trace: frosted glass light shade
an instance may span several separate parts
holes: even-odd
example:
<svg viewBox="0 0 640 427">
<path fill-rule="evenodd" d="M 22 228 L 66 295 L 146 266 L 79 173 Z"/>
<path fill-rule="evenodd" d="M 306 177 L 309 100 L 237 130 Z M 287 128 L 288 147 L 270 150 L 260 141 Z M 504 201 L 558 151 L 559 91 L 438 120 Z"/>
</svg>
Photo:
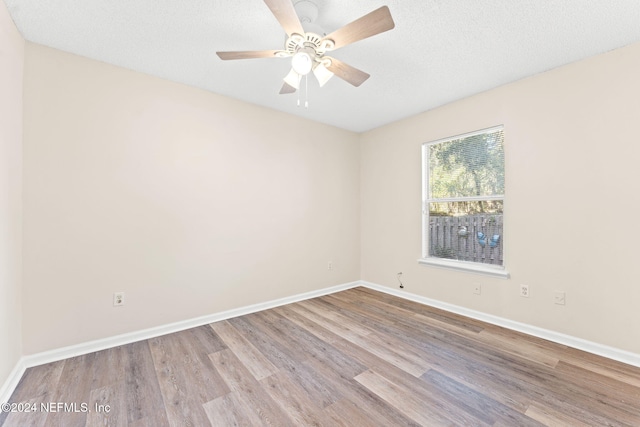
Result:
<svg viewBox="0 0 640 427">
<path fill-rule="evenodd" d="M 299 51 L 293 56 L 292 61 L 292 66 L 295 71 L 300 75 L 307 75 L 311 71 L 313 64 L 313 60 L 310 54 L 303 51 Z"/>
<path fill-rule="evenodd" d="M 301 76 L 292 68 L 285 78 L 284 77 L 284 82 L 288 84 L 289 86 L 293 87 L 297 90 L 299 89 L 299 85 L 301 78 Z"/>
<path fill-rule="evenodd" d="M 324 84 L 335 74 L 330 71 L 321 63 L 319 63 L 313 70 L 313 72 L 315 76 L 319 83 L 320 87 L 324 86 Z"/>
</svg>

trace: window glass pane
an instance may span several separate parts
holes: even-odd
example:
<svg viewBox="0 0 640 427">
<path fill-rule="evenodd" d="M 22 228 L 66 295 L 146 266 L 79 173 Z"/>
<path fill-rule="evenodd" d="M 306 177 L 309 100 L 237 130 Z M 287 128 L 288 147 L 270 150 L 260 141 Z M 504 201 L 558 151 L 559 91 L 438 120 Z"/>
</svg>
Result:
<svg viewBox="0 0 640 427">
<path fill-rule="evenodd" d="M 478 134 L 428 145 L 429 199 L 463 197 L 504 195 L 504 172 L 503 129 Z"/>
<path fill-rule="evenodd" d="M 429 216 L 460 216 L 480 214 L 497 214 L 502 215 L 503 209 L 503 199 L 498 200 L 478 201 L 441 202 L 435 202 L 429 203 Z"/>
<path fill-rule="evenodd" d="M 429 256 L 434 257 L 498 265 L 503 265 L 503 200 L 493 200 L 491 201 L 468 201 L 441 203 L 429 203 L 429 210 L 428 239 L 427 243 Z"/>
</svg>

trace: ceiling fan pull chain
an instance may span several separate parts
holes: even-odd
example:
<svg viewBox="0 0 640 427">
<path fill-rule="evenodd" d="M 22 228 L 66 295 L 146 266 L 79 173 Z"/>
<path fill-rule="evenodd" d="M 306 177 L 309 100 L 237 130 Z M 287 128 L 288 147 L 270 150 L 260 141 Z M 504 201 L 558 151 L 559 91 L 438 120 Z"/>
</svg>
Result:
<svg viewBox="0 0 640 427">
<path fill-rule="evenodd" d="M 308 108 L 308 75 L 305 75 L 305 108 Z"/>
</svg>

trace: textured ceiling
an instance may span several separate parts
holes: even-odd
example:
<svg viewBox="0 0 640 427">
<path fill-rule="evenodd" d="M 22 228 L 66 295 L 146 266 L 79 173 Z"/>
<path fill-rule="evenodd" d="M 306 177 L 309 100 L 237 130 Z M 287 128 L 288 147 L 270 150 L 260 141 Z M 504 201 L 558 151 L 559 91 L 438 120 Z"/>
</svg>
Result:
<svg viewBox="0 0 640 427">
<path fill-rule="evenodd" d="M 372 75 L 358 89 L 335 77 L 322 88 L 310 77 L 308 85 L 309 108 L 296 107 L 297 94 L 278 95 L 283 79 L 290 67 L 290 60 L 281 58 L 222 61 L 215 55 L 215 51 L 282 49 L 285 34 L 263 0 L 4 0 L 13 19 L 26 40 L 207 90 L 346 129 L 361 132 L 431 109 L 449 102 L 581 59 L 640 41 L 640 0 L 624 0 L 314 0 L 320 9 L 316 23 L 328 33 L 383 5 L 388 5 L 396 25 L 395 29 L 331 52 L 333 56 Z"/>
</svg>

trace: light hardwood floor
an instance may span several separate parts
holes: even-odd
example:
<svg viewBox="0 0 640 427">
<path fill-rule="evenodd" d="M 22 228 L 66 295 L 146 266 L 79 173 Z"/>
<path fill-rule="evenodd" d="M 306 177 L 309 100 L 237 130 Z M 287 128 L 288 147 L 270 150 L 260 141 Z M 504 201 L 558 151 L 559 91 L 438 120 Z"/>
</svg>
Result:
<svg viewBox="0 0 640 427">
<path fill-rule="evenodd" d="M 556 344 L 364 288 L 357 288 L 180 332 L 28 369 L 11 398 L 11 402 L 76 404 L 58 412 L 0 413 L 1 426 L 263 426 L 493 426 L 640 426 L 640 369 Z M 96 411 L 96 405 L 109 405 L 110 411 Z"/>
</svg>

